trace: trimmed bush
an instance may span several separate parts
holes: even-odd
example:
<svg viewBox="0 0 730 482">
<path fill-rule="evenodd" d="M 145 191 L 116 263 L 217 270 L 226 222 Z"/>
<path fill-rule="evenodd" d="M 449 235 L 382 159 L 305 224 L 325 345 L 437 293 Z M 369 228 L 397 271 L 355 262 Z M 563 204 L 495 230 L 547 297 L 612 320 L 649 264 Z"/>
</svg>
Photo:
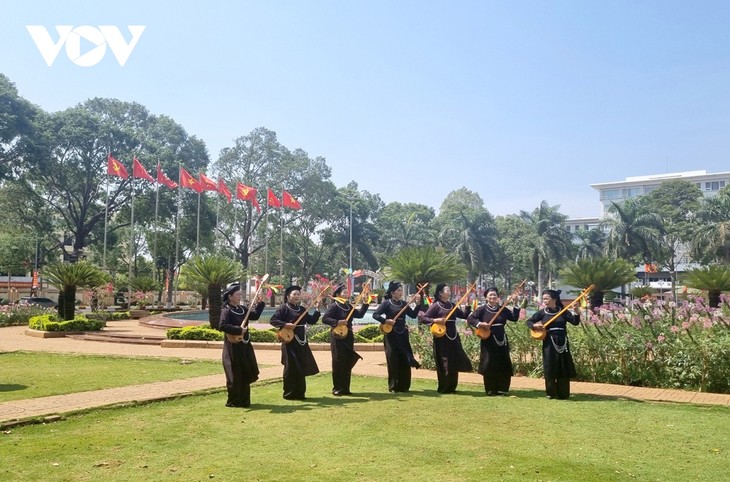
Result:
<svg viewBox="0 0 730 482">
<path fill-rule="evenodd" d="M 250 336 L 250 341 L 254 342 L 265 343 L 272 343 L 276 342 L 276 331 L 278 331 L 274 329 L 260 330 L 249 328 Z"/>
<path fill-rule="evenodd" d="M 377 324 L 364 326 L 364 327 L 357 331 L 357 334 L 366 339 L 370 340 L 374 340 L 378 336 L 382 334 L 380 330 L 380 323 Z"/>
<path fill-rule="evenodd" d="M 95 320 L 90 320 L 80 314 L 73 319 L 66 321 L 59 321 L 57 316 L 52 314 L 33 316 L 29 321 L 29 329 L 52 332 L 72 332 L 95 331 L 100 331 L 105 325 L 105 321 Z"/>
<path fill-rule="evenodd" d="M 97 312 L 89 313 L 85 315 L 88 319 L 107 321 L 112 321 L 127 320 L 131 319 L 130 312 L 128 311 L 120 311 L 118 312 Z"/>
<path fill-rule="evenodd" d="M 212 341 L 223 341 L 225 334 L 222 332 L 206 326 L 189 326 L 181 328 L 172 328 L 167 330 L 166 333 L 167 338 L 173 340 L 189 340 Z"/>
</svg>

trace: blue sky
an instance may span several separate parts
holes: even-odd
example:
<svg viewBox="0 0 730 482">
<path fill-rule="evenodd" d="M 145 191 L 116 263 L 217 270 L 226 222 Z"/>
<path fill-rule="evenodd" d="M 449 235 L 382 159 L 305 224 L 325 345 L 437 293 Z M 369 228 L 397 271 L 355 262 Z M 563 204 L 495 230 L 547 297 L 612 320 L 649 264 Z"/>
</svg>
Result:
<svg viewBox="0 0 730 482">
<path fill-rule="evenodd" d="M 325 1 L 89 2 L 28 0 L 4 6 L 0 26 L 0 70 L 16 84 L 22 96 L 49 111 L 61 110 L 97 96 L 139 102 L 155 114 L 167 114 L 205 142 L 213 159 L 236 138 L 262 125 L 276 132 L 283 145 L 326 158 L 338 187 L 356 179 L 361 189 L 380 194 L 384 201 L 417 202 L 437 208 L 449 192 L 464 186 L 480 194 L 491 212 L 498 216 L 536 208 L 543 199 L 572 217 L 599 216 L 598 193 L 588 185 L 641 175 L 703 169 L 712 172 L 730 171 L 730 2 L 620 1 Z M 145 25 L 145 30 L 123 68 L 109 50 L 98 64 L 85 68 L 72 63 L 62 48 L 52 67 L 47 66 L 25 25 L 44 25 L 56 41 L 55 25 L 117 25 L 129 41 L 128 25 Z"/>
</svg>

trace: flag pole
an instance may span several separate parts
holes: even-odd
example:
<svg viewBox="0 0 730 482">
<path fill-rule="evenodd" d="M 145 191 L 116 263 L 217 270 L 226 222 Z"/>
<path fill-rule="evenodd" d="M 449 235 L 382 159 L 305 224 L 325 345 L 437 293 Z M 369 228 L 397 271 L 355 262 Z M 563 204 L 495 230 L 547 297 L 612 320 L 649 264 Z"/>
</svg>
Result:
<svg viewBox="0 0 730 482">
<path fill-rule="evenodd" d="M 153 248 L 153 280 L 156 284 L 157 280 L 157 267 L 156 262 L 157 242 L 158 220 L 159 196 L 159 181 L 155 182 L 156 190 L 155 214 L 154 225 Z M 158 173 L 160 168 L 159 161 L 157 167 Z"/>
<path fill-rule="evenodd" d="M 135 200 L 134 191 L 134 172 L 130 181 L 131 189 L 131 213 L 130 236 L 129 258 L 128 281 L 128 299 L 127 308 L 131 310 L 132 294 L 132 280 L 134 257 L 134 198 Z"/>
<path fill-rule="evenodd" d="M 264 273 L 268 272 L 268 247 L 269 239 L 268 234 L 269 216 L 270 206 L 267 205 L 265 224 L 265 266 Z"/>
<path fill-rule="evenodd" d="M 106 260 L 107 238 L 108 209 L 109 187 L 109 175 L 107 175 L 106 182 L 106 193 L 105 208 L 104 229 L 103 252 L 102 263 L 102 267 L 105 272 L 106 270 Z"/>
<path fill-rule="evenodd" d="M 201 195 L 202 191 L 198 192 L 198 196 L 197 217 L 197 222 L 196 243 L 196 248 L 195 252 L 197 256 L 199 249 L 199 245 L 200 223 L 200 213 Z"/>
<path fill-rule="evenodd" d="M 177 287 L 178 277 L 175 275 L 178 268 L 179 258 L 179 226 L 182 185 L 181 178 L 181 165 L 179 165 L 178 185 L 177 208 L 175 220 L 175 262 L 171 271 L 173 292 L 172 295 L 173 300 L 173 305 L 177 303 Z"/>
<path fill-rule="evenodd" d="M 280 209 L 280 258 L 279 262 L 280 266 L 280 280 L 283 280 L 283 269 L 284 265 L 283 260 L 283 240 L 284 212 L 283 205 Z M 282 201 L 283 199 L 283 186 L 282 188 Z"/>
</svg>

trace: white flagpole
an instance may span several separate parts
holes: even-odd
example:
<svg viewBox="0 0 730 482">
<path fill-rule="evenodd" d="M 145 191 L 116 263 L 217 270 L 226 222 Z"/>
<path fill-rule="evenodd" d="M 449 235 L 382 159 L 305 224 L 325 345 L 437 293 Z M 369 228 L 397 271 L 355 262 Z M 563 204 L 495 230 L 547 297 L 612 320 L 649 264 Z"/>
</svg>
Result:
<svg viewBox="0 0 730 482">
<path fill-rule="evenodd" d="M 131 213 L 130 236 L 129 258 L 128 281 L 128 309 L 131 309 L 132 295 L 132 279 L 134 259 L 134 175 L 133 173 L 130 181 L 131 189 Z"/>
<path fill-rule="evenodd" d="M 157 242 L 158 220 L 159 196 L 159 182 L 156 178 L 155 186 L 156 184 L 156 193 L 155 214 L 154 225 L 153 248 L 153 281 L 157 282 L 157 268 L 156 261 Z M 156 168 L 159 173 L 160 168 L 159 161 Z"/>
<path fill-rule="evenodd" d="M 197 256 L 199 249 L 199 245 L 200 223 L 200 215 L 201 195 L 202 191 L 198 192 L 198 196 L 197 217 L 197 222 L 196 243 L 196 250 L 195 252 Z"/>
<path fill-rule="evenodd" d="M 182 183 L 180 173 L 181 166 L 179 166 L 178 186 L 177 207 L 175 222 L 175 262 L 171 274 L 172 278 L 171 282 L 173 287 L 173 304 L 176 304 L 177 300 L 177 286 L 178 278 L 176 274 L 178 267 L 179 257 L 179 234 L 181 195 Z"/>
<path fill-rule="evenodd" d="M 280 280 L 283 280 L 283 266 L 284 268 L 283 259 L 283 236 L 284 238 L 283 231 L 284 220 L 283 201 L 283 187 L 282 190 L 282 194 L 281 201 L 282 205 L 280 207 L 280 258 L 279 262 L 280 266 Z"/>
<path fill-rule="evenodd" d="M 109 187 L 109 175 L 107 175 L 106 184 L 106 196 L 105 207 L 104 230 L 103 250 L 102 267 L 105 272 L 106 270 L 106 260 L 107 238 L 108 209 Z"/>
</svg>

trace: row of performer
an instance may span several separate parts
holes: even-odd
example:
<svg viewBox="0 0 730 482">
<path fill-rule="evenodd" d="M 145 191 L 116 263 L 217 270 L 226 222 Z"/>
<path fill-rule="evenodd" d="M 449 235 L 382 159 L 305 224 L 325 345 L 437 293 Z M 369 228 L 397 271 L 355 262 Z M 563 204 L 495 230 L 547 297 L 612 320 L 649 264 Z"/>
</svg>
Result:
<svg viewBox="0 0 730 482">
<path fill-rule="evenodd" d="M 437 284 L 433 303 L 427 307 L 416 294 L 411 300 L 403 300 L 403 283 L 391 281 L 383 300 L 372 316 L 383 328 L 389 392 L 409 392 L 411 381 L 411 369 L 421 367 L 413 354 L 405 317 L 417 318 L 419 323 L 443 329 L 443 336 L 433 336 L 433 347 L 439 393 L 447 394 L 456 392 L 460 372 L 473 372 L 472 364 L 464 350 L 455 323 L 457 318 L 466 319 L 468 324 L 475 329 L 489 328 L 490 335 L 481 341 L 478 371 L 483 377 L 486 396 L 504 395 L 509 391 L 513 370 L 505 324 L 519 319 L 520 307 L 514 304 L 509 308 L 501 306 L 498 290 L 490 287 L 485 293 L 485 303 L 473 311 L 467 306 L 456 306 L 451 300 L 451 289 L 445 284 Z M 350 385 L 352 369 L 361 357 L 354 349 L 352 318 L 363 318 L 370 305 L 364 303 L 358 308 L 350 302 L 346 286 L 342 285 L 333 290 L 331 302 L 322 316 L 317 301 L 312 312 L 301 304 L 301 286 L 286 287 L 283 303 L 271 317 L 270 324 L 284 332 L 293 333 L 293 340 L 281 344 L 283 372 L 283 398 L 289 400 L 306 400 L 306 377 L 320 372 L 307 340 L 306 327 L 320 321 L 345 335 L 341 336 L 330 335 L 332 362 L 332 393 L 336 396 L 351 395 Z M 234 285 L 225 292 L 219 329 L 226 333 L 222 356 L 228 395 L 226 407 L 250 407 L 250 384 L 258 379 L 259 370 L 247 326 L 248 321 L 258 320 L 266 304 L 261 300 L 251 308 L 242 304 L 240 286 Z M 543 306 L 526 321 L 529 328 L 539 330 L 550 320 L 542 343 L 543 365 L 547 398 L 567 399 L 570 394 L 570 379 L 576 375 L 566 329 L 568 323 L 576 325 L 580 322 L 579 314 L 564 310 L 559 291 L 545 289 L 542 293 Z"/>
</svg>

